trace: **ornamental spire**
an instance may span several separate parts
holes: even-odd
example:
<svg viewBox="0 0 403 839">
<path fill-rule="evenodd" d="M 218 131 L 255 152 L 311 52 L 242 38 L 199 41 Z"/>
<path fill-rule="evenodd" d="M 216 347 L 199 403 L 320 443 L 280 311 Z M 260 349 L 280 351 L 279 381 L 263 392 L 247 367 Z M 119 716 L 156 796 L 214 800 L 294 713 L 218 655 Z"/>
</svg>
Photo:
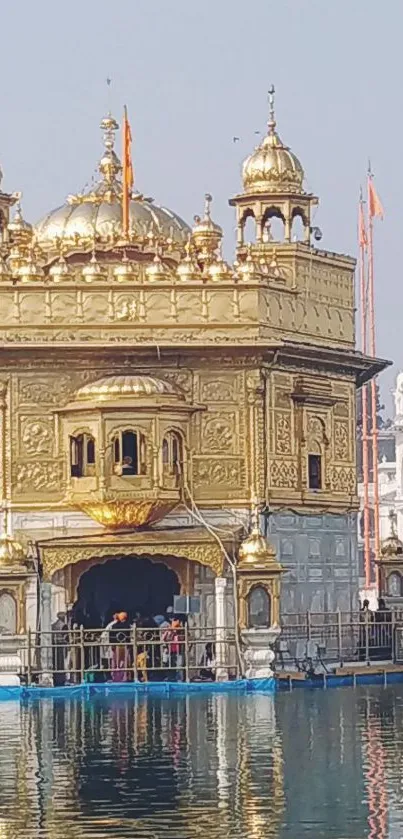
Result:
<svg viewBox="0 0 403 839">
<path fill-rule="evenodd" d="M 269 113 L 269 119 L 268 124 L 269 134 L 272 135 L 275 133 L 276 126 L 275 111 L 275 88 L 273 84 L 272 84 L 268 91 Z"/>
</svg>

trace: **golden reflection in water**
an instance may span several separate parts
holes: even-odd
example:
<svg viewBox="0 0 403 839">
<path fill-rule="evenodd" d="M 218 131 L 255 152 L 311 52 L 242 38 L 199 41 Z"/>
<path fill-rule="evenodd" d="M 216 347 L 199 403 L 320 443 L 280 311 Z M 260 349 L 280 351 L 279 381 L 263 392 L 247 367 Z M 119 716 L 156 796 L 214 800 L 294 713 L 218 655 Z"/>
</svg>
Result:
<svg viewBox="0 0 403 839">
<path fill-rule="evenodd" d="M 30 839 L 101 839 L 117 839 L 121 835 L 186 839 L 190 836 L 229 839 L 246 836 L 252 839 L 277 838 L 284 807 L 282 746 L 276 723 L 273 697 L 216 694 L 199 698 L 153 699 L 83 700 L 48 700 L 22 705 L 10 703 L 8 712 L 3 703 L 1 710 L 1 729 L 12 732 L 12 750 L 5 755 L 0 751 L 1 794 L 0 801 L 0 839 L 20 839 L 21 832 Z"/>
<path fill-rule="evenodd" d="M 388 839 L 388 796 L 385 772 L 385 752 L 383 744 L 379 713 L 373 714 L 371 698 L 367 697 L 364 710 L 365 718 L 365 725 L 363 729 L 363 746 L 365 774 L 368 804 L 368 824 L 369 828 L 368 839 Z"/>
</svg>

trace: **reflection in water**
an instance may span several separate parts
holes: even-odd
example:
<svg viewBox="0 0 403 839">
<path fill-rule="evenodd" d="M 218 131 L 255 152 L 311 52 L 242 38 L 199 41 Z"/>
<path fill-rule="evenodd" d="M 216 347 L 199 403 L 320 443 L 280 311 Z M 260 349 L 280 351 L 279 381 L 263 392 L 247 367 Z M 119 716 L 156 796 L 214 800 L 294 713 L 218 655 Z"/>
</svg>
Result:
<svg viewBox="0 0 403 839">
<path fill-rule="evenodd" d="M 401 790 L 403 778 L 403 688 L 300 692 L 275 697 L 220 695 L 146 699 L 142 698 L 47 700 L 24 704 L 4 703 L 0 704 L 0 839 L 14 839 L 23 835 L 31 839 L 91 839 L 133 837 L 140 839 L 206 839 L 295 839 L 304 835 L 322 839 L 396 839 L 403 835 L 403 814 Z"/>
</svg>

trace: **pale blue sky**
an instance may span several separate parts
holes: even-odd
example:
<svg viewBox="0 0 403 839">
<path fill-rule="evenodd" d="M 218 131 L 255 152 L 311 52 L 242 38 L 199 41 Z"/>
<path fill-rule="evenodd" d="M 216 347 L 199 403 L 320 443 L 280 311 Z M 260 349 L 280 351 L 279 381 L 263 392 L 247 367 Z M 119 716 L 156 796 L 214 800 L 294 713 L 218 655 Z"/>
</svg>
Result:
<svg viewBox="0 0 403 839">
<path fill-rule="evenodd" d="M 403 367 L 403 293 L 400 256 L 403 184 L 402 48 L 403 4 L 400 0 L 257 0 L 204 0 L 203 4 L 182 0 L 111 0 L 23 1 L 2 6 L 1 21 L 2 84 L 0 88 L 0 162 L 4 171 L 3 188 L 24 191 L 24 213 L 34 221 L 91 178 L 100 153 L 99 121 L 109 105 L 105 78 L 113 77 L 109 103 L 119 120 L 124 101 L 128 104 L 133 136 L 137 186 L 190 221 L 201 210 L 205 191 L 214 194 L 214 217 L 224 226 L 227 244 L 234 241 L 234 218 L 226 200 L 240 189 L 240 161 L 255 146 L 255 129 L 264 130 L 267 113 L 267 88 L 275 83 L 279 132 L 304 164 L 308 185 L 321 199 L 315 222 L 324 230 L 323 246 L 336 251 L 356 253 L 357 196 L 370 157 L 386 215 L 376 230 L 376 263 L 378 352 Z M 395 373 L 382 376 L 384 398 L 388 398 Z M 242 140 L 233 144 L 235 134 Z"/>
</svg>

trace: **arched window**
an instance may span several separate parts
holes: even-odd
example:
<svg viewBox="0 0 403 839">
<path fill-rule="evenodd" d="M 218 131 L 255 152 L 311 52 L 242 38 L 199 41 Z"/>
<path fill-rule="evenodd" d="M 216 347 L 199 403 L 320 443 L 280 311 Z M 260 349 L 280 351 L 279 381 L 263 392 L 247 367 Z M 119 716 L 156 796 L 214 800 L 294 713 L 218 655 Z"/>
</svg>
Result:
<svg viewBox="0 0 403 839">
<path fill-rule="evenodd" d="M 306 228 L 307 226 L 303 214 L 296 209 L 293 213 L 292 221 L 291 236 L 291 241 L 305 241 L 306 237 Z"/>
<path fill-rule="evenodd" d="M 146 474 L 146 441 L 144 435 L 136 431 L 127 430 L 122 432 L 118 432 L 113 441 L 114 473 L 123 477 L 137 476 Z"/>
<path fill-rule="evenodd" d="M 183 461 L 183 444 L 181 436 L 176 431 L 169 431 L 164 438 L 162 446 L 162 458 L 163 472 L 164 476 L 169 475 L 174 475 L 179 482 Z"/>
<path fill-rule="evenodd" d="M 96 461 L 95 454 L 95 439 L 89 434 L 84 433 L 70 437 L 70 473 L 72 477 L 89 477 L 95 475 L 95 465 Z"/>
<path fill-rule="evenodd" d="M 266 209 L 262 219 L 261 226 L 262 240 L 264 243 L 275 242 L 283 242 L 285 237 L 285 220 L 283 215 L 279 209 L 275 207 L 271 207 Z"/>
<path fill-rule="evenodd" d="M 242 222 L 242 226 L 243 244 L 254 244 L 256 241 L 256 223 L 255 218 L 252 211 L 247 211 L 244 216 Z"/>
<path fill-rule="evenodd" d="M 249 592 L 248 599 L 248 625 L 250 628 L 269 627 L 271 624 L 271 599 L 267 589 L 262 586 L 256 586 Z"/>
<path fill-rule="evenodd" d="M 17 606 L 16 601 L 12 595 L 7 592 L 0 593 L 0 634 L 11 634 L 13 635 L 17 633 Z"/>
<path fill-rule="evenodd" d="M 387 587 L 388 595 L 392 597 L 398 597 L 402 596 L 402 580 L 401 575 L 397 572 L 392 572 L 387 578 Z"/>
</svg>

